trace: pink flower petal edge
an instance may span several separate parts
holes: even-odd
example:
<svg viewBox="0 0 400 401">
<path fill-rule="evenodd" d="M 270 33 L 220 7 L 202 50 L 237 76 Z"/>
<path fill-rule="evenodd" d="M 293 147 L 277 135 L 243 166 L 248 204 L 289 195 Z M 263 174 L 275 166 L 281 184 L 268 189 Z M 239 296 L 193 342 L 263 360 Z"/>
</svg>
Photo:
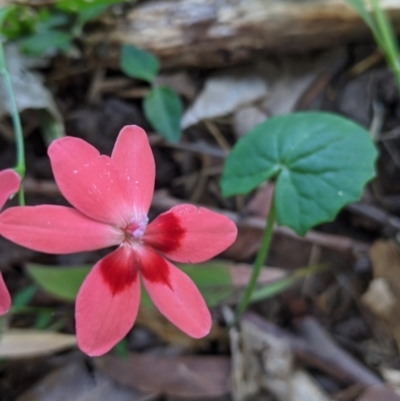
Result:
<svg viewBox="0 0 400 401">
<path fill-rule="evenodd" d="M 127 126 L 122 129 L 118 137 L 111 157 L 100 155 L 95 148 L 79 138 L 67 137 L 54 141 L 50 146 L 48 151 L 55 179 L 62 193 L 72 205 L 87 216 L 100 222 L 122 226 L 128 225 L 132 219 L 139 215 L 146 215 L 149 209 L 154 190 L 155 174 L 155 167 L 154 160 L 146 133 L 138 126 Z"/>
<path fill-rule="evenodd" d="M 10 169 L 5 169 L 7 170 L 0 171 L 0 209 L 4 208 L 4 205 L 11 195 L 15 194 L 19 190 L 20 182 L 20 177 L 14 170 Z"/>
<path fill-rule="evenodd" d="M 206 336 L 210 331 L 212 323 L 211 316 L 206 304 L 201 294 L 191 279 L 179 269 L 150 248 L 144 248 L 141 253 L 141 276 L 145 287 L 152 301 L 162 314 L 170 321 L 181 330 L 190 336 L 196 338 L 200 338 Z"/>
<path fill-rule="evenodd" d="M 48 152 L 56 182 L 62 193 L 74 207 L 86 216 L 102 223 L 124 225 L 128 224 L 129 210 L 126 200 L 124 188 L 120 185 L 118 173 L 114 164 L 109 157 L 100 155 L 95 148 L 78 138 L 67 137 L 54 141 L 50 146 Z"/>
<path fill-rule="evenodd" d="M 11 195 L 17 192 L 19 188 L 20 184 L 20 177 L 13 169 L 7 169 L 0 172 L 0 209 L 2 209 L 4 205 Z M 9 292 L 7 288 L 1 273 L 0 274 L 0 315 L 4 314 L 8 311 L 11 306 L 11 297 Z"/>
<path fill-rule="evenodd" d="M 37 251 L 55 254 L 62 254 L 101 249 L 102 248 L 120 244 L 124 237 L 123 232 L 112 226 L 92 220 L 81 213 L 72 208 L 62 206 L 50 205 L 42 205 L 38 206 L 11 207 L 0 214 L 0 234 L 6 238 L 18 244 Z"/>
<path fill-rule="evenodd" d="M 187 204 L 183 204 L 173 207 L 168 211 L 158 216 L 148 227 L 143 238 L 146 243 L 152 246 L 171 260 L 183 263 L 198 263 L 203 262 L 217 255 L 229 247 L 235 241 L 237 234 L 237 230 L 235 224 L 225 216 L 211 211 L 205 208 Z"/>
<path fill-rule="evenodd" d="M 126 126 L 121 130 L 114 147 L 111 158 L 116 164 L 120 177 L 120 185 L 124 188 L 129 206 L 131 210 L 135 210 L 141 214 L 147 214 L 150 207 L 154 191 L 155 175 L 155 162 L 147 136 L 144 130 L 137 126 Z"/>
<path fill-rule="evenodd" d="M 82 351 L 91 356 L 98 356 L 107 352 L 119 341 L 125 336 L 132 327 L 136 318 L 140 301 L 140 286 L 135 255 L 129 247 L 121 246 L 116 250 L 100 260 L 93 268 L 86 278 L 79 291 L 76 302 L 76 325 L 78 345 Z"/>
<path fill-rule="evenodd" d="M 10 309 L 11 305 L 11 297 L 9 292 L 4 281 L 2 274 L 0 272 L 0 315 L 4 314 Z"/>
<path fill-rule="evenodd" d="M 137 126 L 127 126 L 122 129 L 118 137 L 111 157 L 100 155 L 95 148 L 78 138 L 67 137 L 54 141 L 49 150 L 49 154 L 56 181 L 65 197 L 76 209 L 51 205 L 11 208 L 0 215 L 0 234 L 15 242 L 36 250 L 52 253 L 69 253 L 116 245 L 120 246 L 96 264 L 85 280 L 78 294 L 76 304 L 76 328 L 79 347 L 88 355 L 95 356 L 104 354 L 126 335 L 134 323 L 138 311 L 140 295 L 140 276 L 149 295 L 162 314 L 184 332 L 197 339 L 209 333 L 212 323 L 211 315 L 201 294 L 190 278 L 166 259 L 189 263 L 204 261 L 219 254 L 234 242 L 238 231 L 235 224 L 226 217 L 204 208 L 185 204 L 177 206 L 162 214 L 149 225 L 147 215 L 154 189 L 155 168 L 153 155 L 145 132 Z"/>
</svg>

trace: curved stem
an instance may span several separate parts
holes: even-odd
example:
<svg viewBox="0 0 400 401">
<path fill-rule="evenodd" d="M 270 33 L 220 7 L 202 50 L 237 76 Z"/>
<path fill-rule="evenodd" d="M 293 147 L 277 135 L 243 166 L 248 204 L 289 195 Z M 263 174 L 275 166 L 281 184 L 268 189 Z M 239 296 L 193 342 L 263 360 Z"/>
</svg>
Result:
<svg viewBox="0 0 400 401">
<path fill-rule="evenodd" d="M 273 228 L 276 216 L 274 202 L 274 198 L 273 196 L 271 203 L 266 225 L 260 246 L 253 268 L 251 277 L 242 297 L 236 310 L 234 324 L 236 324 L 247 307 L 249 303 L 259 275 L 261 268 L 263 265 L 268 252 L 272 237 L 273 233 Z"/>
<path fill-rule="evenodd" d="M 23 178 L 25 174 L 25 161 L 24 140 L 23 136 L 21 123 L 12 86 L 11 79 L 7 69 L 5 59 L 2 41 L 0 39 L 0 74 L 3 78 L 5 87 L 9 100 L 11 116 L 13 124 L 16 142 L 17 156 L 16 154 L 17 162 L 15 169 L 18 174 Z M 23 186 L 21 184 L 18 196 L 20 205 L 24 205 L 25 203 Z"/>
</svg>

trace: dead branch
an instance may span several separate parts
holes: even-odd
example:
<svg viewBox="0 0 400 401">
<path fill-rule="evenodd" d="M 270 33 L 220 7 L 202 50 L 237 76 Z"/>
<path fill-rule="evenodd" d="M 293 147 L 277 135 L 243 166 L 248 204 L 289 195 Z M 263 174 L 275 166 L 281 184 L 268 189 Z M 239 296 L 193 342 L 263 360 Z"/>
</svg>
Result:
<svg viewBox="0 0 400 401">
<path fill-rule="evenodd" d="M 160 0 L 141 3 L 125 14 L 115 25 L 107 37 L 103 30 L 96 33 L 89 40 L 100 45 L 103 62 L 116 65 L 119 45 L 126 43 L 148 50 L 160 58 L 164 67 L 189 66 L 208 68 L 250 60 L 255 56 L 267 52 L 284 53 L 331 47 L 336 44 L 342 44 L 371 38 L 368 28 L 352 9 L 342 0 L 289 0 L 285 1 L 277 0 L 179 0 L 175 1 Z M 380 0 L 381 6 L 391 17 L 395 26 L 400 27 L 400 3 L 396 0 Z M 113 44 L 107 52 L 104 47 L 105 39 Z"/>
</svg>

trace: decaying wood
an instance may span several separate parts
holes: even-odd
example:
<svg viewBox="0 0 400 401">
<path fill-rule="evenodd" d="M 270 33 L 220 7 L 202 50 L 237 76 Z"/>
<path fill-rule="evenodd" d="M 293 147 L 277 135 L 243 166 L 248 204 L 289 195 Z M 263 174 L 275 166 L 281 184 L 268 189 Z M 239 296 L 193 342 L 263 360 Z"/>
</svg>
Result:
<svg viewBox="0 0 400 401">
<path fill-rule="evenodd" d="M 267 52 L 284 53 L 323 48 L 371 37 L 365 24 L 343 0 L 176 0 L 159 0 L 140 3 L 127 13 L 115 25 L 107 37 L 101 32 L 95 33 L 91 40 L 103 44 L 105 39 L 115 44 L 127 43 L 148 50 L 160 58 L 164 67 L 189 66 L 206 68 L 226 65 L 248 60 L 258 54 Z M 400 2 L 396 0 L 380 0 L 382 7 L 389 15 L 396 25 L 400 28 Z M 104 59 L 117 61 L 116 52 L 119 46 L 113 46 L 112 54 L 103 51 Z"/>
</svg>

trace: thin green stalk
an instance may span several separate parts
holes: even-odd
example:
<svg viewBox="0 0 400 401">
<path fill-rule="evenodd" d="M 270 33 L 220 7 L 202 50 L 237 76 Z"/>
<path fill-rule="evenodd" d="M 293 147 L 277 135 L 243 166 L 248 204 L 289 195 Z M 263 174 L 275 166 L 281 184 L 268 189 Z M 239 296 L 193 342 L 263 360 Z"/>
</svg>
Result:
<svg viewBox="0 0 400 401">
<path fill-rule="evenodd" d="M 234 324 L 238 322 L 241 316 L 246 309 L 249 303 L 259 275 L 261 269 L 263 265 L 269 249 L 273 233 L 273 228 L 275 221 L 276 215 L 274 203 L 274 200 L 272 200 L 267 220 L 259 250 L 254 264 L 251 277 L 242 297 L 236 310 Z"/>
<path fill-rule="evenodd" d="M 382 40 L 381 47 L 383 44 L 386 58 L 388 64 L 394 75 L 399 92 L 400 92 L 400 73 L 399 54 L 397 46 L 396 38 L 392 29 L 391 28 L 390 22 L 381 7 L 378 0 L 370 0 L 379 32 Z"/>
<path fill-rule="evenodd" d="M 3 78 L 5 86 L 9 101 L 11 112 L 11 116 L 13 124 L 16 143 L 17 154 L 16 155 L 17 163 L 15 169 L 16 172 L 23 178 L 25 174 L 25 160 L 24 141 L 21 123 L 12 86 L 11 79 L 7 69 L 5 59 L 2 41 L 0 39 L 0 74 Z M 19 205 L 25 205 L 25 200 L 23 186 L 21 183 L 20 189 L 18 194 L 19 200 Z"/>
</svg>

